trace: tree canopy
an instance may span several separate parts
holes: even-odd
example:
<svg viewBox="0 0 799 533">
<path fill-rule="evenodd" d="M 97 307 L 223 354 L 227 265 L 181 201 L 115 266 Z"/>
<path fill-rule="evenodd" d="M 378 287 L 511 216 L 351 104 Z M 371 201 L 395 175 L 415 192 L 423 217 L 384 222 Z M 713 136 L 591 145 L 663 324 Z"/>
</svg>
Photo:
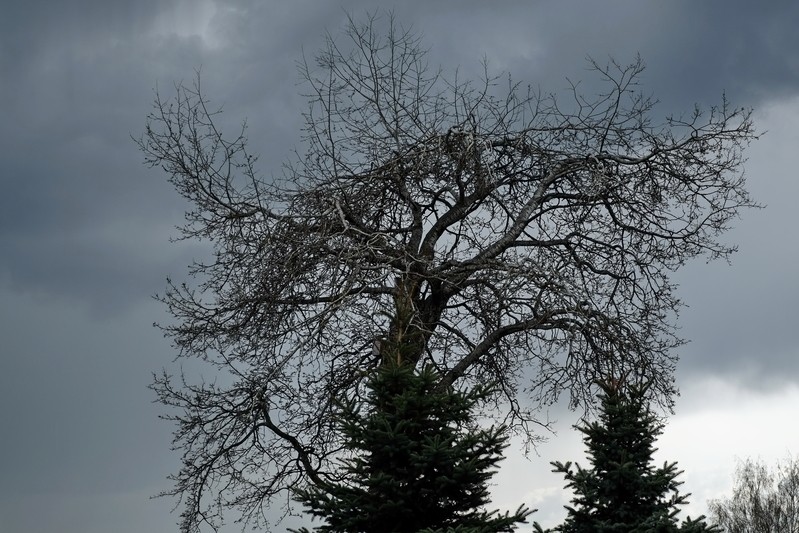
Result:
<svg viewBox="0 0 799 533">
<path fill-rule="evenodd" d="M 164 373 L 152 385 L 176 422 L 175 447 L 184 453 L 172 493 L 184 498 L 183 530 L 192 531 L 230 507 L 254 519 L 273 498 L 312 476 L 327 477 L 343 442 L 331 426 L 335 401 L 364 389 L 365 381 L 387 358 L 438 369 L 441 385 L 496 382 L 495 415 L 531 439 L 541 435 L 539 410 L 565 393 L 574 407 L 590 405 L 595 377 L 628 370 L 649 379 L 652 396 L 668 405 L 672 396 L 677 298 L 669 275 L 693 257 L 726 258 L 735 248 L 718 239 L 741 208 L 753 205 L 742 177 L 743 149 L 755 136 L 749 111 L 727 104 L 658 120 L 653 100 L 640 92 L 637 81 L 644 67 L 639 58 L 628 65 L 590 63 L 603 88 L 594 96 L 582 94 L 577 83 L 564 95 L 547 94 L 489 73 L 474 83 L 431 67 L 418 36 L 389 17 L 371 17 L 362 23 L 354 20 L 311 61 L 300 63 L 308 97 L 302 150 L 279 177 L 262 176 L 243 129 L 229 138 L 217 126 L 218 115 L 199 86 L 178 86 L 174 99 L 158 98 L 139 144 L 148 164 L 163 168 L 176 190 L 192 204 L 180 237 L 206 240 L 214 246 L 211 261 L 193 265 L 187 282 L 170 283 L 162 298 L 174 320 L 162 326 L 181 356 L 206 362 L 219 379 L 201 382 Z"/>
</svg>

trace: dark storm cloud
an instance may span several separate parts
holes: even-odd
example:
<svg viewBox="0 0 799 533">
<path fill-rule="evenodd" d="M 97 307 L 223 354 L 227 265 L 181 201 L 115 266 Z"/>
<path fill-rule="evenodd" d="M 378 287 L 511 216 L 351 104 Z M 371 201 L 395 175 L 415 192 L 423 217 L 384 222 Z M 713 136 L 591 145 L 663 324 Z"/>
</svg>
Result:
<svg viewBox="0 0 799 533">
<path fill-rule="evenodd" d="M 796 31 L 795 22 L 799 16 L 799 5 L 794 2 L 784 1 L 759 4 L 743 1 L 722 4 L 710 2 L 682 3 L 684 25 L 674 28 L 674 42 L 685 62 L 675 64 L 672 74 L 679 74 L 681 63 L 687 67 L 686 77 L 701 80 L 711 80 L 740 94 L 741 99 L 754 104 L 770 99 L 796 94 L 799 81 L 799 35 Z M 682 27 L 689 29 L 684 34 Z"/>
<path fill-rule="evenodd" d="M 681 285 L 680 294 L 689 306 L 680 317 L 684 336 L 694 341 L 682 350 L 684 356 L 680 364 L 686 376 L 692 371 L 742 376 L 750 386 L 772 388 L 787 381 L 795 383 L 799 372 L 799 344 L 796 339 L 795 326 L 798 317 L 799 285 L 796 274 L 799 263 L 799 240 L 796 236 L 794 199 L 799 193 L 799 183 L 795 178 L 793 155 L 799 140 L 796 125 L 799 121 L 799 97 L 789 101 L 766 105 L 754 117 L 766 134 L 748 150 L 749 186 L 754 197 L 766 206 L 763 210 L 745 212 L 728 237 L 739 245 L 739 252 L 732 257 L 732 265 L 693 263 L 676 276 Z"/>
<path fill-rule="evenodd" d="M 263 148 L 258 150 L 267 173 L 278 171 L 300 130 L 295 64 L 303 37 L 291 33 L 297 28 L 273 12 L 225 4 L 205 23 L 209 26 L 208 43 L 190 27 L 178 28 L 191 11 L 192 2 L 159 2 L 149 4 L 75 2 L 52 9 L 24 9 L 16 3 L 5 20 L 4 42 L 14 43 L 4 58 L 3 98 L 10 112 L 0 136 L 0 157 L 4 162 L 0 203 L 0 279 L 8 278 L 14 287 L 86 301 L 102 313 L 122 308 L 162 287 L 164 275 L 182 272 L 192 257 L 164 244 L 185 208 L 158 172 L 147 171 L 129 135 L 140 136 L 154 97 L 154 86 L 167 98 L 173 97 L 175 82 L 191 83 L 197 69 L 203 68 L 203 85 L 214 105 L 225 105 L 223 123 L 233 128 L 251 116 L 250 137 Z M 224 46 L 213 49 L 214 38 L 219 38 Z M 318 36 L 322 24 L 313 25 Z"/>
<path fill-rule="evenodd" d="M 136 179 L 142 171 L 128 135 L 131 129 L 140 127 L 148 107 L 140 96 L 150 91 L 153 71 L 146 63 L 155 59 L 153 48 L 131 46 L 135 28 L 147 21 L 133 12 L 122 11 L 109 18 L 104 16 L 111 7 L 104 5 L 69 3 L 53 10 L 41 9 L 3 18 L 5 26 L 16 21 L 21 55 L 4 64 L 4 103 L 8 104 L 7 122 L 0 132 L 0 157 L 4 163 L 0 201 L 0 244 L 5 252 L 0 261 L 0 273 L 15 286 L 87 300 L 103 308 L 123 305 L 136 291 L 147 290 L 139 281 L 153 282 L 137 261 L 150 255 L 137 246 L 142 230 L 152 229 L 154 212 L 163 220 L 170 220 L 168 207 L 176 202 Z M 142 13 L 158 14 L 142 5 Z M 162 268 L 168 264 L 168 259 L 159 263 Z"/>
<path fill-rule="evenodd" d="M 511 72 L 515 78 L 554 91 L 565 89 L 564 77 L 581 82 L 590 95 L 593 80 L 586 70 L 585 58 L 590 55 L 602 63 L 611 56 L 626 64 L 639 52 L 649 67 L 642 79 L 642 89 L 659 97 L 670 111 L 690 111 L 694 102 L 706 105 L 717 103 L 725 90 L 737 105 L 755 105 L 768 99 L 796 93 L 799 80 L 799 35 L 793 28 L 799 14 L 799 5 L 788 1 L 779 1 L 763 5 L 739 0 L 731 2 L 633 2 L 610 0 L 602 2 L 509 2 L 501 10 L 494 4 L 474 2 L 464 9 L 452 9 L 447 2 L 413 10 L 405 16 L 404 9 L 396 11 L 402 20 L 409 20 L 423 31 L 435 57 L 449 67 L 459 64 L 469 68 L 485 55 L 494 67 Z"/>
<path fill-rule="evenodd" d="M 155 172 L 147 173 L 128 135 L 141 133 L 155 84 L 166 97 L 171 97 L 173 81 L 191 82 L 195 69 L 202 68 L 204 89 L 214 104 L 225 105 L 224 123 L 231 128 L 247 117 L 253 150 L 261 155 L 261 168 L 266 177 L 276 173 L 299 138 L 303 105 L 295 63 L 304 53 L 311 60 L 326 28 L 335 35 L 346 19 L 346 9 L 357 16 L 376 6 L 367 2 L 319 5 L 308 1 L 288 5 L 265 2 L 85 2 L 56 3 L 12 3 L 3 19 L 3 98 L 11 111 L 9 123 L 0 133 L 4 194 L 0 202 L 0 238 L 8 251 L 0 266 L 15 285 L 88 299 L 101 309 L 134 299 L 167 271 L 174 272 L 189 258 L 169 257 L 170 251 L 160 246 L 148 253 L 140 246 L 124 246 L 126 235 L 98 237 L 98 228 L 123 226 L 133 234 L 177 223 L 183 206 Z M 642 89 L 666 101 L 669 109 L 689 109 L 693 102 L 718 103 L 722 91 L 728 91 L 737 103 L 748 105 L 795 88 L 797 38 L 788 23 L 797 7 L 759 6 L 707 3 L 696 6 L 687 2 L 511 3 L 504 10 L 468 1 L 455 9 L 447 2 L 431 5 L 413 2 L 396 9 L 397 19 L 422 31 L 433 60 L 452 72 L 459 63 L 465 76 L 476 75 L 483 55 L 498 69 L 509 71 L 515 78 L 556 92 L 566 87 L 565 77 L 584 81 L 583 87 L 590 95 L 597 78 L 586 72 L 585 56 L 589 53 L 601 61 L 612 55 L 625 63 L 639 51 L 649 64 Z M 200 10 L 209 12 L 196 34 L 185 28 Z M 137 262 L 149 255 L 161 258 L 144 269 Z"/>
<path fill-rule="evenodd" d="M 169 516 L 169 501 L 149 502 L 149 498 L 167 486 L 163 478 L 177 459 L 168 452 L 168 427 L 155 419 L 160 410 L 153 405 L 147 387 L 151 368 L 158 368 L 168 356 L 168 350 L 157 331 L 148 326 L 161 312 L 154 302 L 116 319 L 101 319 L 87 314 L 82 306 L 43 298 L 31 298 L 0 287 L 0 322 L 3 328 L 0 372 L 0 424 L 4 428 L 0 448 L 0 529 L 5 533 L 46 533 L 54 530 L 84 533 L 158 531 L 175 521 Z"/>
<path fill-rule="evenodd" d="M 0 54 L 3 79 L 8 75 L 24 74 L 29 68 L 34 68 L 48 58 L 53 59 L 61 53 L 78 49 L 87 49 L 116 40 L 125 42 L 132 36 L 142 32 L 165 11 L 174 7 L 174 2 L 154 0 L 144 0 L 137 2 L 90 0 L 79 0 L 71 2 L 54 2 L 46 0 L 12 0 L 4 3 L 0 23 Z"/>
</svg>

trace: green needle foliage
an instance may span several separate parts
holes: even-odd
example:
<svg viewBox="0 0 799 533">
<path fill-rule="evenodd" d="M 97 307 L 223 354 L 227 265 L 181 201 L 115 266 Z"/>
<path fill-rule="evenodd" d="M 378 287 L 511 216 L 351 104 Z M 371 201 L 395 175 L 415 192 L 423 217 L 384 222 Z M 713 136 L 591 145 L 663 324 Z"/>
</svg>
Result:
<svg viewBox="0 0 799 533">
<path fill-rule="evenodd" d="M 532 512 L 522 506 L 514 514 L 484 511 L 484 507 L 489 501 L 488 482 L 495 472 L 508 439 L 506 427 L 477 428 L 473 422 L 473 408 L 491 392 L 488 388 L 480 387 L 465 393 L 440 386 L 439 378 L 430 367 L 418 372 L 408 365 L 385 364 L 368 384 L 370 393 L 366 405 L 361 408 L 354 400 L 344 404 L 338 422 L 352 456 L 340 462 L 347 481 L 337 482 L 321 482 L 309 488 L 296 491 L 296 499 L 305 505 L 312 515 L 323 519 L 326 523 L 314 529 L 319 533 L 372 533 L 385 532 L 404 533 L 456 531 L 462 533 L 483 533 L 510 532 Z"/>
<path fill-rule="evenodd" d="M 553 462 L 554 472 L 563 473 L 567 482 L 566 488 L 573 490 L 575 494 L 565 522 L 552 531 L 571 533 L 703 533 L 719 532 L 718 528 L 706 524 L 703 517 L 693 520 L 689 518 L 680 525 L 677 518 L 678 506 L 685 504 L 688 494 L 680 494 L 678 489 L 682 482 L 676 480 L 681 473 L 674 462 L 655 468 L 652 457 L 656 438 L 662 433 L 663 425 L 651 410 L 646 399 L 646 387 L 631 386 L 622 391 L 618 384 L 602 386 L 600 415 L 598 420 L 577 428 L 584 436 L 591 468 L 585 469 L 576 464 Z M 541 528 L 536 525 L 535 529 L 540 532 Z"/>
</svg>

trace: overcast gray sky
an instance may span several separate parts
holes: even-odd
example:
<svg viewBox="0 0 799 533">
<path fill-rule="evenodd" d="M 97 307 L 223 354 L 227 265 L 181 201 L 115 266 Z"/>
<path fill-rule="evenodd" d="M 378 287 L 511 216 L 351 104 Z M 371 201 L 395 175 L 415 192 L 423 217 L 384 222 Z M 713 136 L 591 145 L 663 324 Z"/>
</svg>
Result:
<svg viewBox="0 0 799 533">
<path fill-rule="evenodd" d="M 680 317 L 681 332 L 693 342 L 682 349 L 677 381 L 683 392 L 660 446 L 663 459 L 679 461 L 692 499 L 691 514 L 705 511 L 706 499 L 729 491 L 735 457 L 760 456 L 770 461 L 797 449 L 796 415 L 799 410 L 798 267 L 796 150 L 799 145 L 799 3 L 785 0 L 758 3 L 744 0 L 496 2 L 452 1 L 371 2 L 191 0 L 6 0 L 0 12 L 0 426 L 0 528 L 3 533 L 81 533 L 177 531 L 169 500 L 148 498 L 169 486 L 166 476 L 179 468 L 178 455 L 169 451 L 171 427 L 157 419 L 159 409 L 147 387 L 151 372 L 172 364 L 174 352 L 151 323 L 168 317 L 150 295 L 163 289 L 167 275 L 180 279 L 203 248 L 193 243 L 169 244 L 185 207 L 159 172 L 145 168 L 130 135 L 140 135 L 157 87 L 167 95 L 175 81 L 190 80 L 201 66 L 206 95 L 225 108 L 226 120 L 248 119 L 250 138 L 264 175 L 276 174 L 299 140 L 303 104 L 294 62 L 318 48 L 324 31 L 337 32 L 348 10 L 357 15 L 367 8 L 394 8 L 398 19 L 422 31 L 434 62 L 475 72 L 484 56 L 494 68 L 553 92 L 587 76 L 585 55 L 629 61 L 639 52 L 649 67 L 642 77 L 643 89 L 661 99 L 662 113 L 718 103 L 723 93 L 737 106 L 754 106 L 757 128 L 769 132 L 750 149 L 747 168 L 750 190 L 768 209 L 746 212 L 726 238 L 741 245 L 732 263 L 690 264 L 677 276 L 687 308 Z M 577 415 L 557 411 L 559 433 L 528 462 L 513 448 L 498 481 L 495 504 L 514 507 L 523 502 L 541 509 L 534 518 L 551 527 L 562 515 L 563 481 L 549 471 L 548 461 L 580 458 L 580 440 L 570 428 Z"/>
</svg>

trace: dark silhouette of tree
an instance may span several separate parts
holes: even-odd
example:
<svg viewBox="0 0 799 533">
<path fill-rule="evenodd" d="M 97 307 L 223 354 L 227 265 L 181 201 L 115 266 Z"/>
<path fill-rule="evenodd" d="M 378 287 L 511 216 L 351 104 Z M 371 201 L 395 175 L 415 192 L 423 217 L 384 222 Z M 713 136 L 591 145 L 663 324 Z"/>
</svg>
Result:
<svg viewBox="0 0 799 533">
<path fill-rule="evenodd" d="M 210 383 L 157 375 L 153 387 L 177 424 L 175 446 L 184 453 L 172 494 L 184 498 L 183 530 L 194 531 L 230 506 L 254 520 L 266 504 L 296 485 L 336 475 L 330 465 L 342 446 L 341 436 L 331 429 L 335 401 L 362 390 L 366 379 L 389 357 L 415 367 L 432 366 L 439 370 L 441 387 L 494 381 L 496 414 L 512 428 L 534 439 L 542 422 L 536 412 L 566 392 L 573 407 L 590 405 L 596 376 L 629 369 L 649 379 L 653 397 L 668 405 L 673 391 L 674 347 L 680 343 L 672 324 L 679 305 L 669 275 L 692 257 L 726 258 L 735 248 L 717 239 L 742 207 L 754 205 L 744 187 L 742 150 L 754 136 L 750 112 L 727 104 L 657 121 L 653 101 L 637 91 L 643 63 L 592 65 L 605 88 L 594 98 L 581 94 L 575 84 L 565 98 L 540 93 L 487 74 L 479 83 L 463 82 L 432 69 L 416 35 L 390 20 L 372 17 L 363 24 L 351 20 L 342 39 L 330 39 L 314 61 L 301 65 L 309 95 L 303 154 L 287 164 L 283 178 L 263 178 L 243 132 L 227 138 L 215 123 L 217 115 L 199 88 L 179 86 L 174 100 L 158 99 L 139 144 L 149 164 L 163 168 L 177 191 L 192 204 L 181 237 L 207 240 L 214 245 L 214 258 L 190 269 L 195 282 L 170 284 L 161 298 L 175 320 L 162 326 L 182 357 L 205 361 L 222 379 Z"/>
<path fill-rule="evenodd" d="M 708 526 L 702 517 L 696 520 L 688 519 L 680 525 L 676 516 L 679 510 L 678 506 L 685 504 L 687 496 L 679 493 L 678 489 L 681 484 L 677 479 L 681 473 L 675 463 L 666 463 L 657 469 L 653 464 L 654 444 L 663 427 L 649 407 L 645 387 L 606 383 L 600 396 L 601 405 L 598 420 L 578 427 L 587 448 L 590 468 L 585 470 L 579 464 L 552 462 L 556 472 L 562 473 L 567 481 L 566 488 L 573 490 L 575 495 L 564 523 L 553 530 L 564 533 L 685 533 L 718 532 L 718 528 Z"/>
<path fill-rule="evenodd" d="M 762 463 L 749 459 L 738 465 L 732 497 L 711 501 L 709 504 L 711 517 L 728 533 L 799 533 L 799 461 L 789 459 L 779 464 L 772 470 Z"/>
<path fill-rule="evenodd" d="M 489 395 L 489 389 L 477 386 L 467 393 L 439 387 L 440 377 L 428 367 L 419 372 L 406 365 L 385 365 L 368 384 L 369 396 L 364 405 L 354 401 L 346 403 L 335 422 L 351 455 L 340 463 L 340 471 L 346 474 L 346 481 L 330 482 L 297 491 L 297 497 L 314 516 L 324 518 L 325 524 L 314 529 L 320 533 L 416 533 L 421 531 L 490 533 L 512 531 L 515 526 L 526 521 L 530 511 L 520 507 L 513 515 L 486 512 L 484 508 L 489 502 L 488 482 L 494 473 L 508 438 L 507 427 L 479 428 L 474 421 L 474 411 L 478 403 Z"/>
</svg>

